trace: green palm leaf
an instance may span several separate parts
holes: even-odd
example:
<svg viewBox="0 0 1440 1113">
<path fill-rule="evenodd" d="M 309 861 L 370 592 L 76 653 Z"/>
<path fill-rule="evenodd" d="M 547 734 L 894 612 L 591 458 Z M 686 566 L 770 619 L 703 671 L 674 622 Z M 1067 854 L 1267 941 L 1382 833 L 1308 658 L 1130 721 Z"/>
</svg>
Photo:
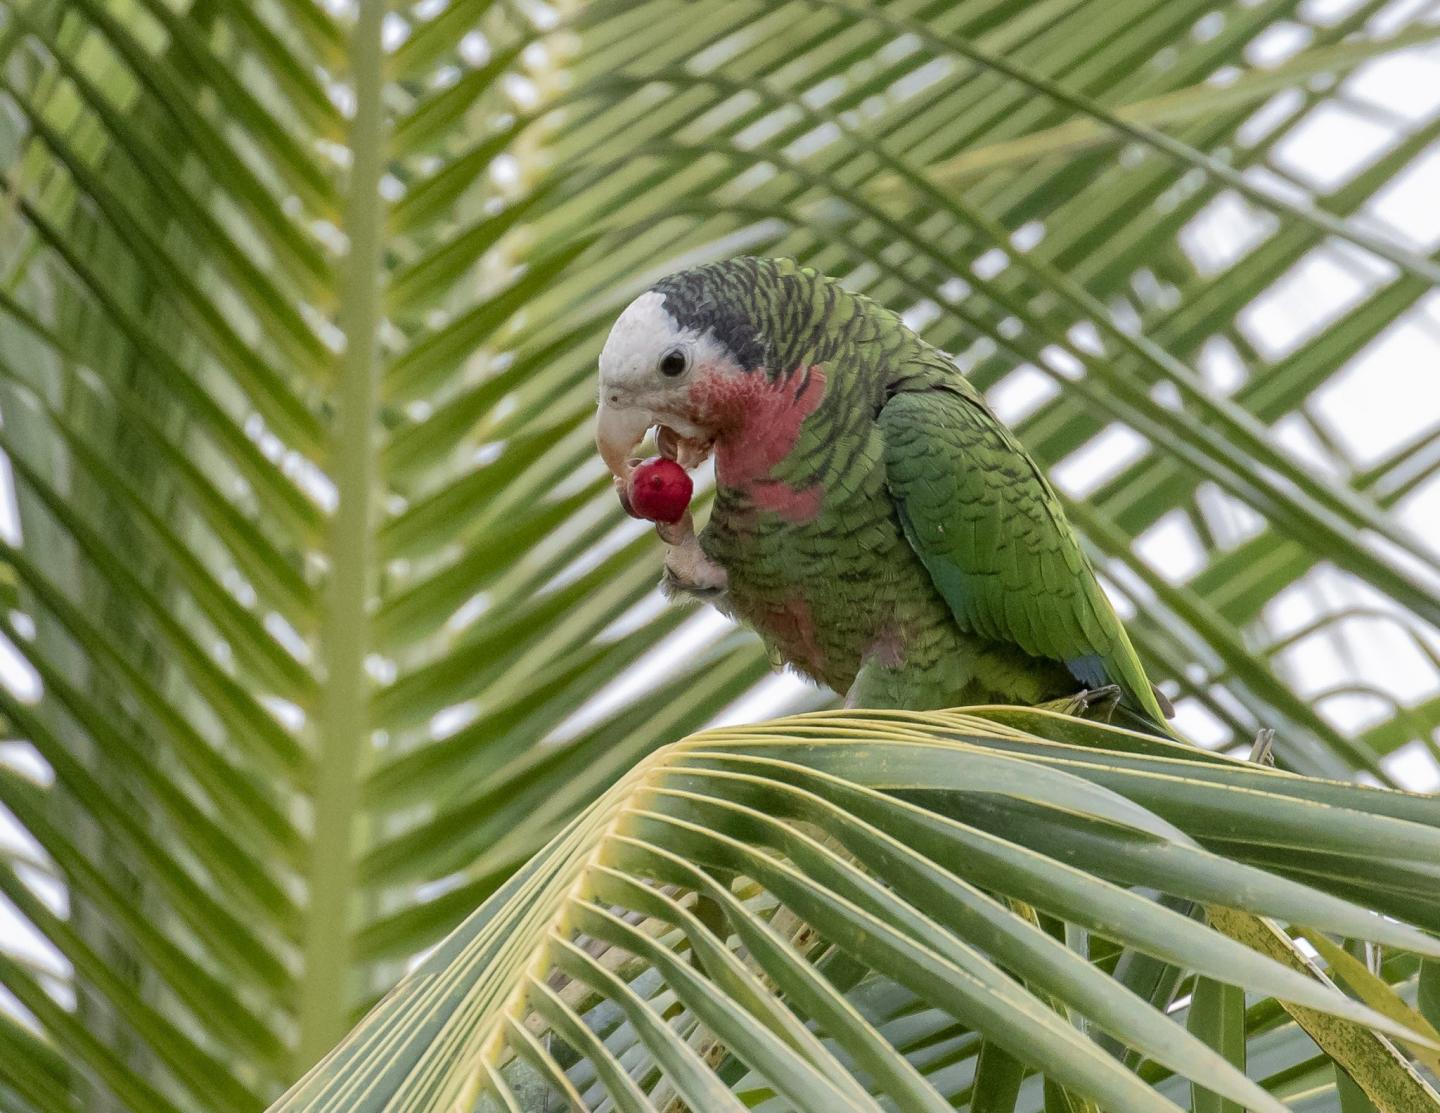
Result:
<svg viewBox="0 0 1440 1113">
<path fill-rule="evenodd" d="M 1065 774 L 1044 763 L 1042 739 L 964 715 L 904 716 L 833 713 L 699 735 L 649 757 L 574 822 L 436 950 L 275 1110 L 468 1108 L 480 1094 L 535 1109 L 534 1084 L 584 1107 L 661 1108 L 670 1089 L 693 1108 L 721 1109 L 771 1093 L 783 1108 L 949 1108 L 951 1099 L 855 1007 L 891 985 L 1107 1110 L 1163 1110 L 1177 1107 L 1088 1041 L 1090 1024 L 1237 1107 L 1286 1108 L 1231 1064 L 1245 1042 L 1244 994 L 1224 1010 L 1207 1002 L 1217 984 L 1239 985 L 1428 1046 L 1425 1022 L 1399 1023 L 1125 887 L 1138 860 L 1175 847 L 1195 856 L 1196 869 L 1172 872 L 1161 890 L 1192 899 L 1208 874 L 1225 886 L 1233 864 L 1204 850 L 1206 806 L 1247 798 L 1237 834 L 1257 845 L 1284 835 L 1272 812 L 1303 796 L 1325 836 L 1363 872 L 1366 852 L 1326 819 L 1354 814 L 1415 842 L 1412 883 L 1433 890 L 1423 877 L 1440 843 L 1440 825 L 1355 811 L 1375 791 L 1260 772 L 1280 793 L 1214 780 L 1171 823 L 1103 784 L 1095 770 L 1129 758 L 1136 736 L 1095 727 L 1109 745 Z M 1010 907 L 1006 899 L 1031 902 L 1045 914 L 1203 972 L 1191 1025 L 1198 1039 Z M 1228 905 L 1394 943 L 1430 955 L 1440 944 L 1397 923 L 1297 885 L 1292 906 L 1278 877 L 1234 889 Z M 1104 847 L 1079 864 L 1071 850 L 1085 830 L 1106 831 Z M 1402 1097 L 1417 1109 L 1440 1101 L 1416 1078 Z"/>
</svg>

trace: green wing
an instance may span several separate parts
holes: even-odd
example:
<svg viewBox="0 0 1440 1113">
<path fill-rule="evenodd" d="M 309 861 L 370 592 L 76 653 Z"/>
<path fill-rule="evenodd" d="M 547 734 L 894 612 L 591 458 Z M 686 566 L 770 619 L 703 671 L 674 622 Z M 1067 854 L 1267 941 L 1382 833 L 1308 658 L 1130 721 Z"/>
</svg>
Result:
<svg viewBox="0 0 1440 1113">
<path fill-rule="evenodd" d="M 981 637 L 1015 644 L 1031 655 L 1063 662 L 1086 688 L 1118 684 L 1124 704 L 1160 725 L 1166 717 L 1123 627 L 1100 586 L 1053 489 L 1024 449 L 965 383 L 943 383 L 897 393 L 884 404 L 878 419 L 884 442 L 887 481 L 907 537 L 962 628 Z"/>
</svg>

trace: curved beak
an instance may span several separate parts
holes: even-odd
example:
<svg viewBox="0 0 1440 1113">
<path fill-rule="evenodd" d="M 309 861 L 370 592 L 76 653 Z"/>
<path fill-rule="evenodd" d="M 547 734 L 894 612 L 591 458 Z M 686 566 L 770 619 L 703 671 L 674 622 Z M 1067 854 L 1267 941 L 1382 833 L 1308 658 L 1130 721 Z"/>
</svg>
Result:
<svg viewBox="0 0 1440 1113">
<path fill-rule="evenodd" d="M 622 479 L 627 477 L 629 470 L 628 461 L 650 427 L 655 424 L 656 419 L 641 407 L 618 407 L 602 402 L 597 414 L 596 442 L 600 455 L 613 475 Z"/>
</svg>

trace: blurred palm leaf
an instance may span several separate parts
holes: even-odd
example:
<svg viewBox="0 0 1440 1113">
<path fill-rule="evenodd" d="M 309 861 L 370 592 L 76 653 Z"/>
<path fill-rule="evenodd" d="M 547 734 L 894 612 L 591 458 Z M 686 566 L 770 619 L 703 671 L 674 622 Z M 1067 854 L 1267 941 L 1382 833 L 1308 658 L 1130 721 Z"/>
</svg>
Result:
<svg viewBox="0 0 1440 1113">
<path fill-rule="evenodd" d="M 765 1109 L 942 1110 L 995 1095 L 996 1081 L 931 1053 L 940 1032 L 989 1041 L 1013 1063 L 1036 1067 L 1056 1092 L 1116 1113 L 1174 1110 L 1175 1085 L 1153 1088 L 1090 1040 L 1101 1031 L 1161 1066 L 1195 1083 L 1195 1110 L 1285 1110 L 1275 1095 L 1245 1077 L 1246 995 L 1236 985 L 1400 1036 L 1435 1033 L 1383 980 L 1313 930 L 1308 933 L 1376 1012 L 1126 886 L 1145 886 L 1188 901 L 1211 901 L 1429 954 L 1440 942 L 1328 893 L 1346 892 L 1381 913 L 1399 911 L 1368 871 L 1378 843 L 1398 884 L 1433 892 L 1440 814 L 1436 801 L 1220 761 L 1197 770 L 1186 747 L 1040 714 L 1024 716 L 1040 734 L 1020 730 L 1011 711 L 966 714 L 826 713 L 701 734 L 649 757 L 563 831 L 423 963 L 274 1110 L 542 1109 L 553 1099 L 579 1109 Z M 1195 973 L 1190 1030 L 1106 974 L 1118 943 Z M 1359 1076 L 1387 1111 L 1440 1108 L 1429 1085 L 1390 1064 Z M 1283 846 L 1290 880 L 1254 867 Z M 1243 845 L 1228 859 L 1208 847 Z"/>
<path fill-rule="evenodd" d="M 1129 428 L 1125 466 L 1066 486 L 1157 677 L 1172 678 L 1189 726 L 1216 747 L 1244 747 L 1258 724 L 1279 728 L 1281 763 L 1305 773 L 1390 777 L 1385 755 L 1429 742 L 1437 721 L 1435 554 L 1411 536 L 1440 462 L 1429 427 L 1358 458 L 1324 424 L 1325 391 L 1377 345 L 1423 325 L 1436 271 L 1429 249 L 1379 224 L 1385 199 L 1423 174 L 1437 121 L 1433 107 L 1399 119 L 1363 99 L 1366 60 L 1414 58 L 1435 27 L 1407 4 L 964 2 L 686 2 L 330 4 L 302 0 L 11 0 L 0 11 L 0 141 L 8 217 L 0 231 L 0 413 L 18 526 L 5 537 L 6 637 L 28 669 L 0 698 L 12 735 L 0 796 L 18 834 L 0 866 L 0 892 L 48 948 L 0 950 L 0 977 L 18 1007 L 0 1018 L 2 1103 L 20 1109 L 258 1109 L 325 1051 L 403 970 L 647 753 L 716 719 L 821 702 L 769 681 L 756 645 L 713 621 L 658 606 L 654 542 L 620 515 L 589 443 L 593 359 L 613 314 L 654 277 L 688 261 L 745 251 L 795 255 L 902 310 L 958 358 L 1062 479 Z M 1293 181 L 1291 150 L 1325 111 L 1372 117 L 1386 139 L 1341 181 Z M 1351 296 L 1319 326 L 1278 346 L 1254 321 L 1282 310 L 1315 267 L 1341 272 Z M 1341 687 L 1300 666 L 1357 626 L 1394 631 L 1379 668 L 1347 660 Z M 1217 219 L 1241 223 L 1247 249 L 1217 259 L 1209 242 Z M 1384 684 L 1402 656 L 1429 684 L 1399 695 Z M 1288 602 L 1321 596 L 1315 622 L 1281 627 Z M 1154 544 L 1177 531 L 1191 540 L 1179 569 Z M 1253 1044 L 1284 1019 L 1272 1011 L 1252 1023 Z M 1431 928 L 1417 899 L 1398 913 Z"/>
</svg>

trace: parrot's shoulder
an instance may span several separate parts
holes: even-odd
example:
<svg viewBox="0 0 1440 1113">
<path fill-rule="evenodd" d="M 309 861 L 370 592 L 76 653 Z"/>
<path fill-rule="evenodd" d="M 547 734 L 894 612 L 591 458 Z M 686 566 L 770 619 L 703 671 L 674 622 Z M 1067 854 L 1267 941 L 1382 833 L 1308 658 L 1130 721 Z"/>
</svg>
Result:
<svg viewBox="0 0 1440 1113">
<path fill-rule="evenodd" d="M 899 346 L 898 351 L 889 352 L 883 375 L 886 399 L 907 396 L 937 394 L 943 397 L 963 399 L 971 408 L 992 421 L 998 422 L 981 392 L 963 375 L 952 356 L 911 333 L 905 326 L 899 325 L 909 342 Z"/>
</svg>

